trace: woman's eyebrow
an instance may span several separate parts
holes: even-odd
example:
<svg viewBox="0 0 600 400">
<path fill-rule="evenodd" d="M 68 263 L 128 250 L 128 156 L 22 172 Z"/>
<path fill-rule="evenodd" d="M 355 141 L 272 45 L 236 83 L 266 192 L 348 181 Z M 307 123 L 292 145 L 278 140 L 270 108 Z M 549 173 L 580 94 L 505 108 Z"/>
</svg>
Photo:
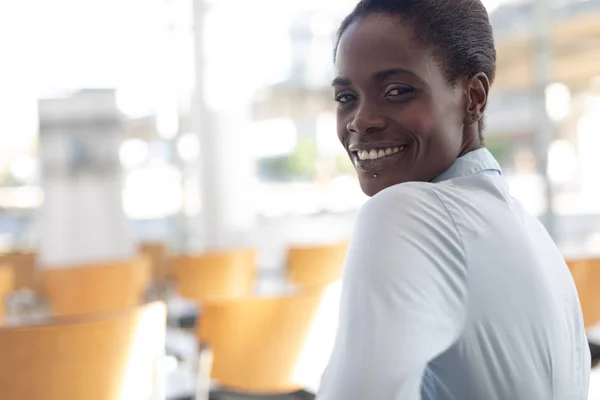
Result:
<svg viewBox="0 0 600 400">
<path fill-rule="evenodd" d="M 349 86 L 351 85 L 351 81 L 349 79 L 340 77 L 336 77 L 332 82 L 331 85 L 334 86 Z"/>
</svg>

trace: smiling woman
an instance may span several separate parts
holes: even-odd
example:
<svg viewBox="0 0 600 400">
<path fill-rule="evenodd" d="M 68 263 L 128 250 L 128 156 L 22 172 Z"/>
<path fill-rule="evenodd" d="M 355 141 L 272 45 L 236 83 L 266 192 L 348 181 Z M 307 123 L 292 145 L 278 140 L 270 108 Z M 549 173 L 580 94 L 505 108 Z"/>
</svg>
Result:
<svg viewBox="0 0 600 400">
<path fill-rule="evenodd" d="M 563 258 L 543 227 L 510 194 L 497 162 L 483 144 L 483 118 L 495 69 L 495 50 L 492 30 L 485 7 L 477 0 L 362 0 L 341 25 L 335 52 L 334 98 L 337 103 L 337 133 L 357 172 L 363 192 L 372 197 L 361 210 L 346 261 L 338 332 L 335 347 L 317 399 L 323 400 L 400 399 L 404 400 L 529 399 L 586 400 L 590 360 L 577 293 Z"/>
<path fill-rule="evenodd" d="M 342 23 L 335 52 L 336 74 L 333 84 L 338 110 L 338 134 L 356 166 L 363 189 L 370 196 L 390 185 L 413 180 L 430 180 L 448 168 L 456 158 L 481 146 L 483 126 L 482 120 L 495 67 L 495 52 L 489 23 L 479 25 L 475 31 L 457 30 L 466 23 L 461 17 L 434 18 L 424 9 L 415 14 L 418 7 L 435 7 L 419 1 L 395 2 L 391 8 L 403 18 L 383 12 L 385 2 L 361 2 L 355 11 Z M 487 21 L 486 9 L 482 7 L 476 12 L 471 12 L 474 20 Z M 369 151 L 368 161 L 361 157 L 362 151 Z M 385 155 L 386 149 L 400 149 Z M 383 150 L 385 157 L 379 157 L 379 150 Z"/>
</svg>

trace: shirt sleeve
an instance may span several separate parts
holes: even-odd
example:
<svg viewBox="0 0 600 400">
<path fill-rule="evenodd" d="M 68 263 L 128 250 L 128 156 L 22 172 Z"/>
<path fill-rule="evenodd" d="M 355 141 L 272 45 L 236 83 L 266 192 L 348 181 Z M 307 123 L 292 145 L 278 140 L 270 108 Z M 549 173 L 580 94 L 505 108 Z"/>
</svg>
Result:
<svg viewBox="0 0 600 400">
<path fill-rule="evenodd" d="M 451 346 L 461 334 L 466 316 L 467 275 L 462 242 L 452 218 L 434 189 L 413 184 L 403 184 L 382 191 L 367 202 L 359 214 L 353 239 L 349 249 L 344 273 L 338 332 L 333 352 L 321 384 L 318 400 L 344 400 L 387 399 L 421 400 L 421 381 L 427 364 Z"/>
</svg>

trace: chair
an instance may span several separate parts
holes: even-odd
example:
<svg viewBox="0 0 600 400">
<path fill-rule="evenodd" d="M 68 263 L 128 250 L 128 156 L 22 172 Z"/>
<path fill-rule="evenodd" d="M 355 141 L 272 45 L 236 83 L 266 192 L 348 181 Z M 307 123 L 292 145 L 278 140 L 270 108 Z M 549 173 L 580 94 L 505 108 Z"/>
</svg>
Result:
<svg viewBox="0 0 600 400">
<path fill-rule="evenodd" d="M 301 384 L 297 381 L 296 370 L 324 292 L 322 288 L 311 288 L 290 296 L 267 298 L 249 298 L 207 303 L 203 306 L 201 319 L 196 330 L 200 343 L 211 348 L 213 359 L 211 377 L 226 388 L 245 393 L 276 394 L 289 393 L 301 389 Z"/>
<path fill-rule="evenodd" d="M 593 259 L 570 260 L 567 262 L 576 286 L 582 310 L 585 326 L 588 327 L 594 326 L 600 322 L 600 258 L 591 258 Z"/>
<path fill-rule="evenodd" d="M 255 264 L 256 254 L 253 249 L 241 249 L 206 253 L 195 256 L 186 255 L 172 258 L 172 273 L 175 280 L 178 292 L 181 296 L 201 303 L 210 300 L 214 300 L 246 297 L 252 293 L 256 274 L 256 268 Z"/>
<path fill-rule="evenodd" d="M 37 257 L 35 252 L 14 251 L 0 255 L 0 265 L 6 265 L 11 267 L 14 272 L 14 290 L 18 290 L 26 288 L 34 289 L 35 285 Z"/>
<path fill-rule="evenodd" d="M 168 246 L 162 242 L 141 242 L 138 247 L 138 253 L 149 258 L 151 262 L 152 279 L 158 281 L 166 280 L 170 273 L 169 256 Z"/>
<path fill-rule="evenodd" d="M 56 269 L 48 269 L 40 271 L 40 292 L 49 301 L 53 314 L 65 316 L 113 312 L 129 308 L 138 305 L 142 300 L 145 288 L 149 278 L 149 267 L 147 261 L 141 258 L 130 260 L 85 265 Z"/>
<path fill-rule="evenodd" d="M 346 254 L 348 247 L 348 243 L 342 243 L 333 245 L 304 247 L 292 247 L 288 250 L 287 259 L 287 268 L 288 280 L 295 284 L 303 286 L 322 285 L 331 283 L 337 280 L 341 279 Z"/>
<path fill-rule="evenodd" d="M 26 400 L 52 400 L 63 399 L 110 400 L 149 399 L 154 389 L 155 367 L 164 351 L 166 310 L 162 303 L 154 303 L 113 314 L 90 318 L 67 318 L 45 325 L 0 329 L 0 389 L 2 399 Z"/>
<path fill-rule="evenodd" d="M 0 266 L 0 325 L 2 325 L 5 313 L 5 303 L 7 295 L 14 289 L 14 273 L 13 269 L 7 266 Z"/>
</svg>

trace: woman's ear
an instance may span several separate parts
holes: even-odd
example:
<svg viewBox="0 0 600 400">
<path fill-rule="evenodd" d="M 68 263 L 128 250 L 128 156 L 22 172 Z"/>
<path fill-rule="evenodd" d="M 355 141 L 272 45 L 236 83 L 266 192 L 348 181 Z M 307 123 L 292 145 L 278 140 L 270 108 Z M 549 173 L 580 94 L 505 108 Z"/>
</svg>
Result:
<svg viewBox="0 0 600 400">
<path fill-rule="evenodd" d="M 466 89 L 465 93 L 466 97 L 465 108 L 465 118 L 464 122 L 467 126 L 479 123 L 482 119 L 487 105 L 487 101 L 490 88 L 490 82 L 485 73 L 481 72 L 466 80 Z"/>
</svg>

